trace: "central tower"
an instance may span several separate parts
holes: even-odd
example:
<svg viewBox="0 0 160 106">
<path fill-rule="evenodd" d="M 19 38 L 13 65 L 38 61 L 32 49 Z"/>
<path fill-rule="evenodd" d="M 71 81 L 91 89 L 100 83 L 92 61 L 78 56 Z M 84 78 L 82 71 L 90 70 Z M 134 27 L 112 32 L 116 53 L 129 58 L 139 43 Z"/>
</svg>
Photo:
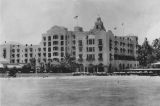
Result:
<svg viewBox="0 0 160 106">
<path fill-rule="evenodd" d="M 100 17 L 98 17 L 96 22 L 95 23 L 94 29 L 97 30 L 101 30 L 99 31 L 103 30 L 106 31 L 106 30 Z"/>
</svg>

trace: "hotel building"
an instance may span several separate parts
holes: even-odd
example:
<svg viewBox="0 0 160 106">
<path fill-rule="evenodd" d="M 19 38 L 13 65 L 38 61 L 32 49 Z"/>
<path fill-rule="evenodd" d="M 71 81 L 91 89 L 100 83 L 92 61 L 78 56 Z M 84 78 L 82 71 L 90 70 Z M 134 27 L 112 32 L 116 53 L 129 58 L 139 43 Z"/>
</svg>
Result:
<svg viewBox="0 0 160 106">
<path fill-rule="evenodd" d="M 64 27 L 56 26 L 54 26 L 46 32 L 47 33 L 42 34 L 42 39 L 39 45 L 33 45 L 11 44 L 5 43 L 1 45 L 0 46 L 1 57 L 2 57 L 10 61 L 10 63 L 29 63 L 30 59 L 34 58 L 36 59 L 36 63 L 46 63 L 49 61 L 63 61 L 63 60 L 67 53 L 76 58 L 76 61 L 84 67 L 80 68 L 81 71 L 87 71 L 91 72 L 98 71 L 106 71 L 107 73 L 108 69 L 112 69 L 117 70 L 128 68 L 133 68 L 137 67 L 139 63 L 136 59 L 137 57 L 137 53 L 138 37 L 133 35 L 121 36 L 115 36 L 110 29 L 107 32 L 100 17 L 98 17 L 94 25 L 94 28 L 88 31 L 83 31 L 83 28 L 78 26 L 74 27 L 74 31 L 68 31 L 68 29 Z"/>
</svg>

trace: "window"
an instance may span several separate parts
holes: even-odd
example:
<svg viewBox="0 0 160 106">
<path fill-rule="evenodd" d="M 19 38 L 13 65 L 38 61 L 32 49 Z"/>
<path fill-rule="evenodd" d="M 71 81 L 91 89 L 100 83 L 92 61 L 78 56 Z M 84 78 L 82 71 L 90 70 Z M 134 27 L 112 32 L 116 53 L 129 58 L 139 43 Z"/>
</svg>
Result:
<svg viewBox="0 0 160 106">
<path fill-rule="evenodd" d="M 110 62 L 112 59 L 112 54 L 110 52 Z"/>
<path fill-rule="evenodd" d="M 72 41 L 75 46 L 76 41 L 74 40 Z"/>
<path fill-rule="evenodd" d="M 102 39 L 98 39 L 98 45 L 102 45 Z"/>
<path fill-rule="evenodd" d="M 95 55 L 93 54 L 87 54 L 87 61 L 91 61 L 95 60 Z"/>
<path fill-rule="evenodd" d="M 6 58 L 6 49 L 3 49 L 3 57 Z"/>
<path fill-rule="evenodd" d="M 58 41 L 53 41 L 53 45 L 58 45 Z"/>
<path fill-rule="evenodd" d="M 130 44 L 128 42 L 128 47 L 130 47 Z"/>
<path fill-rule="evenodd" d="M 19 59 L 17 59 L 17 63 L 19 63 Z"/>
<path fill-rule="evenodd" d="M 26 57 L 29 55 L 25 54 L 25 58 Z"/>
<path fill-rule="evenodd" d="M 38 51 L 41 51 L 41 48 L 38 48 Z"/>
<path fill-rule="evenodd" d="M 95 48 L 93 47 L 88 47 L 88 52 L 94 52 L 95 50 Z"/>
<path fill-rule="evenodd" d="M 102 46 L 98 46 L 100 52 L 101 50 L 102 52 L 103 48 Z"/>
<path fill-rule="evenodd" d="M 13 54 L 15 51 L 15 49 L 12 49 Z"/>
<path fill-rule="evenodd" d="M 59 59 L 57 58 L 53 58 L 53 61 L 58 61 L 59 63 Z"/>
<path fill-rule="evenodd" d="M 72 51 L 73 55 L 77 55 L 75 54 L 77 53 L 73 52 Z"/>
<path fill-rule="evenodd" d="M 46 58 L 43 58 L 43 61 L 46 62 Z"/>
<path fill-rule="evenodd" d="M 73 39 L 75 39 L 75 35 L 72 35 Z"/>
<path fill-rule="evenodd" d="M 43 40 L 46 41 L 46 37 L 43 37 Z"/>
<path fill-rule="evenodd" d="M 75 50 L 77 48 L 74 46 L 72 46 L 72 49 Z"/>
<path fill-rule="evenodd" d="M 110 38 L 109 47 L 110 52 L 112 49 L 112 40 Z"/>
<path fill-rule="evenodd" d="M 57 45 L 56 47 L 53 47 L 53 50 L 58 50 L 58 49 Z"/>
<path fill-rule="evenodd" d="M 90 45 L 94 44 L 94 39 L 89 39 L 88 42 L 89 46 Z"/>
<path fill-rule="evenodd" d="M 25 63 L 29 62 L 27 61 L 29 60 L 25 59 Z"/>
<path fill-rule="evenodd" d="M 43 53 L 43 56 L 46 57 L 46 53 Z"/>
<path fill-rule="evenodd" d="M 62 51 L 61 56 L 62 57 L 64 57 L 64 53 Z"/>
<path fill-rule="evenodd" d="M 31 57 L 34 55 L 30 54 L 30 58 Z"/>
<path fill-rule="evenodd" d="M 48 51 L 49 52 L 51 52 L 51 48 L 49 46 Z"/>
<path fill-rule="evenodd" d="M 99 57 L 98 60 L 103 60 L 103 56 L 102 53 L 99 53 L 98 56 Z"/>
<path fill-rule="evenodd" d="M 79 52 L 82 52 L 83 47 L 79 47 Z"/>
<path fill-rule="evenodd" d="M 12 63 L 16 63 L 15 62 L 14 58 L 13 60 L 11 60 Z"/>
<path fill-rule="evenodd" d="M 61 45 L 64 45 L 64 41 L 61 41 Z"/>
<path fill-rule="evenodd" d="M 51 57 L 51 53 L 48 53 L 48 57 Z"/>
<path fill-rule="evenodd" d="M 58 39 L 58 35 L 54 35 L 53 38 L 54 39 Z"/>
<path fill-rule="evenodd" d="M 120 50 L 121 54 L 123 51 L 122 47 Z"/>
<path fill-rule="evenodd" d="M 92 44 L 92 39 L 89 39 L 89 44 Z"/>
<path fill-rule="evenodd" d="M 80 55 L 79 53 L 79 59 L 82 59 L 83 58 L 81 53 Z"/>
<path fill-rule="evenodd" d="M 43 51 L 46 51 L 46 48 L 43 48 Z"/>
<path fill-rule="evenodd" d="M 41 53 L 38 53 L 39 58 L 41 55 Z"/>
<path fill-rule="evenodd" d="M 17 54 L 17 57 L 20 57 L 20 54 Z"/>
<path fill-rule="evenodd" d="M 64 47 L 61 47 L 61 51 L 64 51 Z"/>
<path fill-rule="evenodd" d="M 48 46 L 51 46 L 51 42 L 48 42 Z"/>
<path fill-rule="evenodd" d="M 64 36 L 62 34 L 61 36 L 61 40 L 64 40 Z"/>
<path fill-rule="evenodd" d="M 25 52 L 27 52 L 28 51 L 26 47 Z"/>
<path fill-rule="evenodd" d="M 30 48 L 30 52 L 34 51 L 32 50 L 34 49 Z"/>
<path fill-rule="evenodd" d="M 17 52 L 20 52 L 20 49 L 17 49 Z"/>
<path fill-rule="evenodd" d="M 15 56 L 13 53 L 12 55 L 13 59 Z"/>
<path fill-rule="evenodd" d="M 122 44 L 124 43 L 120 42 L 120 46 L 124 45 Z"/>
<path fill-rule="evenodd" d="M 130 64 L 130 68 L 132 68 L 132 64 Z"/>
<path fill-rule="evenodd" d="M 52 40 L 51 39 L 51 36 L 48 36 L 48 41 Z"/>
<path fill-rule="evenodd" d="M 58 52 L 54 52 L 53 55 L 54 56 L 58 56 Z"/>
<path fill-rule="evenodd" d="M 79 40 L 78 43 L 79 46 L 82 46 L 82 40 Z"/>
<path fill-rule="evenodd" d="M 43 45 L 46 46 L 46 42 L 43 42 Z"/>
</svg>

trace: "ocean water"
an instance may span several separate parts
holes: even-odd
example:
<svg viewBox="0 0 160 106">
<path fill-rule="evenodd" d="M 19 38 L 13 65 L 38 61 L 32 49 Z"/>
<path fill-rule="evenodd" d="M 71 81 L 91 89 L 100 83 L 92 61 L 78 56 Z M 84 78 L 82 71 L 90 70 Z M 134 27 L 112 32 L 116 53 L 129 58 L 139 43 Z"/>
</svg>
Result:
<svg viewBox="0 0 160 106">
<path fill-rule="evenodd" d="M 0 106 L 160 106 L 160 77 L 130 76 L 75 76 L 64 76 L 60 77 L 56 77 L 38 78 L 10 78 L 0 79 Z"/>
</svg>

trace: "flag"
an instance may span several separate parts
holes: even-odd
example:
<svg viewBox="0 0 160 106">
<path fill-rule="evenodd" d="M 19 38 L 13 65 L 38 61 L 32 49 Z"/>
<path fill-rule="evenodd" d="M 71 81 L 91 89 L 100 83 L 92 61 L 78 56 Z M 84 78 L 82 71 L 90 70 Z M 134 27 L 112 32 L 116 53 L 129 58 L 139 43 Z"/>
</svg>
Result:
<svg viewBox="0 0 160 106">
<path fill-rule="evenodd" d="M 78 17 L 79 16 L 75 16 L 74 19 L 77 19 Z"/>
</svg>

